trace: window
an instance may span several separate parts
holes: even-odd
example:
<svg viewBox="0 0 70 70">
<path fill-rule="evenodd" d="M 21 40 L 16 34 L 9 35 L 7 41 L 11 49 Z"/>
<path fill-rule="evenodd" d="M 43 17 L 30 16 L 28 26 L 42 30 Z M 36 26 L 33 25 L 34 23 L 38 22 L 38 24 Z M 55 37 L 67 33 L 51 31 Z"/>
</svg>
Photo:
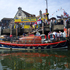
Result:
<svg viewBox="0 0 70 70">
<path fill-rule="evenodd" d="M 8 23 L 8 21 L 5 22 Z"/>
<path fill-rule="evenodd" d="M 21 16 L 21 13 L 19 13 L 18 16 Z"/>
</svg>

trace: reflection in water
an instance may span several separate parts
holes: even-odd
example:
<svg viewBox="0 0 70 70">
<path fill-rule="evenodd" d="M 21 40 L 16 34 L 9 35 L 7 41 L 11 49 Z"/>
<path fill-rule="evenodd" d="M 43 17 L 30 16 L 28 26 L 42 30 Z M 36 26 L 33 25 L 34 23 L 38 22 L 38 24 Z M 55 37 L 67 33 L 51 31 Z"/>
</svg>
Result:
<svg viewBox="0 0 70 70">
<path fill-rule="evenodd" d="M 69 55 L 70 51 L 66 50 L 60 50 L 62 51 L 56 50 L 58 51 L 52 50 L 48 50 L 40 51 L 42 50 L 36 51 L 12 51 L 0 50 L 0 68 L 3 68 L 1 69 L 0 70 L 70 70 L 70 53 Z"/>
</svg>

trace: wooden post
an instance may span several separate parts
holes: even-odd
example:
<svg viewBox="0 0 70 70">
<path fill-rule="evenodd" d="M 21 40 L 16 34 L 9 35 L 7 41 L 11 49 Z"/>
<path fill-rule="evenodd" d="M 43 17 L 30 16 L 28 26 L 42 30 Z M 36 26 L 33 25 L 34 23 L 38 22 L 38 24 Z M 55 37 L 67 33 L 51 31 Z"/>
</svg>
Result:
<svg viewBox="0 0 70 70">
<path fill-rule="evenodd" d="M 16 23 L 16 38 L 18 35 L 18 25 Z"/>
<path fill-rule="evenodd" d="M 10 36 L 12 33 L 12 26 L 14 22 L 13 18 L 10 23 Z"/>
<path fill-rule="evenodd" d="M 44 23 L 42 21 L 42 34 L 44 34 Z"/>
<path fill-rule="evenodd" d="M 10 25 L 10 36 L 12 33 L 12 22 Z"/>
</svg>

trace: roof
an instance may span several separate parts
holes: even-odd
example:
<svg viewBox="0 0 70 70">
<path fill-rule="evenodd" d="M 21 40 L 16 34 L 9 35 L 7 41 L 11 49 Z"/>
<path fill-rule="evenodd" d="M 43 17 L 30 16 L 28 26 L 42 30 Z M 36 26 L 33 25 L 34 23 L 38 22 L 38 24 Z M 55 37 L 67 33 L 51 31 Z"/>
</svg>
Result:
<svg viewBox="0 0 70 70">
<path fill-rule="evenodd" d="M 14 20 L 14 18 L 4 18 L 1 20 Z"/>
<path fill-rule="evenodd" d="M 21 9 L 23 8 L 19 7 L 18 8 L 19 12 L 20 10 L 24 13 L 29 17 L 35 17 L 35 15 L 29 13 Z"/>
<path fill-rule="evenodd" d="M 36 16 L 29 13 L 22 10 L 23 12 L 29 16 L 30 15 L 32 16 L 30 17 L 34 17 Z"/>
<path fill-rule="evenodd" d="M 41 14 L 44 15 L 46 15 L 46 13 Z M 39 15 L 36 17 L 41 17 Z"/>
<path fill-rule="evenodd" d="M 55 17 L 51 17 L 53 18 L 49 18 L 53 20 L 53 19 L 57 19 Z"/>
</svg>

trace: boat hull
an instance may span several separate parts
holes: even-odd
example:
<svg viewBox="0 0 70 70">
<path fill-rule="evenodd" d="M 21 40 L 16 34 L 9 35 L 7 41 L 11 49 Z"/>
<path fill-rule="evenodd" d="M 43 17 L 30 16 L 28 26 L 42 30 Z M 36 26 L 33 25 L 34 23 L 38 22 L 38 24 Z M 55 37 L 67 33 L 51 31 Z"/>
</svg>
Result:
<svg viewBox="0 0 70 70">
<path fill-rule="evenodd" d="M 41 50 L 54 49 L 67 48 L 68 48 L 67 43 L 67 41 L 65 40 L 63 41 L 53 43 L 41 44 L 18 44 L 10 43 L 0 42 L 0 49 L 8 49 L 21 50 Z"/>
</svg>

